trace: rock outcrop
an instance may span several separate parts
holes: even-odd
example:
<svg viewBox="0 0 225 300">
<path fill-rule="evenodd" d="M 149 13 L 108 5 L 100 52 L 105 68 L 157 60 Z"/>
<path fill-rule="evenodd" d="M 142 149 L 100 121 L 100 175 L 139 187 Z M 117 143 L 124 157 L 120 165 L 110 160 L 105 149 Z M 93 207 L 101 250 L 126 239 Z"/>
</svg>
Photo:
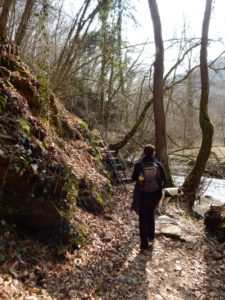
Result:
<svg viewBox="0 0 225 300">
<path fill-rule="evenodd" d="M 75 208 L 77 204 L 85 203 L 84 207 L 96 213 L 104 210 L 110 200 L 110 184 L 102 164 L 102 154 L 98 147 L 98 138 L 92 134 L 84 123 L 66 110 L 57 100 L 44 83 L 44 79 L 38 81 L 26 65 L 19 58 L 17 47 L 13 44 L 0 44 L 0 217 L 25 226 L 30 229 L 41 229 L 49 227 L 56 227 L 64 221 L 70 221 L 71 217 L 75 215 Z"/>
</svg>

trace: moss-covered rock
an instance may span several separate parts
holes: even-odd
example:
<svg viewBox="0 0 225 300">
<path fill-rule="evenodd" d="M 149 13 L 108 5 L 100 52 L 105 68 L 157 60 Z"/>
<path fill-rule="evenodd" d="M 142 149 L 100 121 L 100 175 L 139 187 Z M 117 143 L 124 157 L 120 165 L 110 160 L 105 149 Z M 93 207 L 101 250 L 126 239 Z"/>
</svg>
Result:
<svg viewBox="0 0 225 300">
<path fill-rule="evenodd" d="M 64 219 L 66 219 L 71 207 L 70 203 L 66 200 L 69 188 L 68 185 L 69 177 L 71 180 L 72 176 L 68 168 L 54 162 L 50 162 L 48 168 L 43 161 L 34 158 L 35 153 L 33 148 L 31 147 L 26 149 L 26 153 L 20 156 L 14 155 L 11 161 L 7 159 L 7 155 L 2 153 L 0 157 L 0 177 L 2 184 L 0 190 L 1 195 L 0 202 L 0 217 L 15 221 L 15 222 L 33 229 L 43 228 L 57 225 Z"/>
<path fill-rule="evenodd" d="M 54 227 L 42 230 L 38 230 L 35 235 L 38 240 L 44 242 L 48 245 L 51 244 L 51 250 L 53 250 L 55 255 L 58 257 L 64 258 L 68 251 L 72 251 L 81 247 L 86 244 L 89 234 L 89 228 L 77 220 L 73 220 L 70 222 L 64 221 Z"/>
<path fill-rule="evenodd" d="M 7 101 L 7 96 L 5 95 L 1 95 L 1 92 L 0 95 L 0 112 L 2 112 L 5 108 Z"/>
<path fill-rule="evenodd" d="M 95 183 L 90 181 L 85 177 L 84 177 L 79 180 L 79 192 L 77 204 L 81 207 L 94 214 L 96 214 L 104 212 L 106 208 L 109 208 L 111 204 L 111 186 L 109 181 L 105 184 L 104 188 L 96 188 L 98 187 L 94 184 Z"/>
<path fill-rule="evenodd" d="M 63 224 L 67 224 L 64 229 L 73 228 L 73 235 L 69 229 L 67 233 L 62 233 L 66 237 L 71 238 L 71 243 L 77 247 L 84 242 L 88 235 L 87 230 L 79 221 L 74 225 L 73 221 L 76 216 L 76 204 L 94 213 L 102 213 L 111 203 L 111 188 L 102 160 L 102 151 L 97 137 L 93 135 L 87 124 L 68 112 L 50 91 L 47 80 L 40 77 L 40 83 L 36 78 L 21 61 L 18 56 L 17 49 L 0 44 L 0 101 L 0 136 L 0 217 L 24 226 L 35 231 L 48 229 L 59 230 Z"/>
</svg>

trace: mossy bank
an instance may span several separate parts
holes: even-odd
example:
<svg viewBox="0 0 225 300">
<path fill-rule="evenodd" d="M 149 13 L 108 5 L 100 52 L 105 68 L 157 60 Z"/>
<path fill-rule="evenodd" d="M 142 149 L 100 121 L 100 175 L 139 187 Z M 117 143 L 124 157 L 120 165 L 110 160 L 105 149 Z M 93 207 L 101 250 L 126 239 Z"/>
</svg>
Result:
<svg viewBox="0 0 225 300">
<path fill-rule="evenodd" d="M 112 205 L 111 198 L 111 185 L 104 164 L 104 151 L 100 139 L 89 129 L 87 124 L 66 110 L 63 104 L 59 102 L 51 91 L 45 79 L 40 77 L 39 81 L 27 66 L 20 60 L 17 47 L 12 44 L 6 43 L 0 45 L 0 148 L 0 218 L 13 223 L 21 225 L 33 231 L 41 230 L 49 228 L 60 228 L 60 224 L 73 224 L 64 228 L 76 227 L 73 236 L 78 238 L 75 244 L 80 245 L 88 235 L 88 228 L 82 228 L 82 220 L 76 220 L 76 210 L 77 204 L 92 213 L 103 213 Z"/>
</svg>

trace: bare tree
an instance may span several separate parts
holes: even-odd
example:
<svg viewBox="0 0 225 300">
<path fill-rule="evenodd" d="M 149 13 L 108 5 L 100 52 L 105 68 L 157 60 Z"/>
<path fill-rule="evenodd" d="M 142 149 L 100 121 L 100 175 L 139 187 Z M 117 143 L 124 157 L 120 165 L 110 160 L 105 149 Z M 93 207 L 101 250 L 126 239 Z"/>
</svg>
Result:
<svg viewBox="0 0 225 300">
<path fill-rule="evenodd" d="M 18 45 L 21 45 L 24 37 L 29 20 L 30 19 L 32 10 L 36 1 L 37 0 L 27 0 L 26 3 L 24 11 L 22 15 L 22 17 L 17 30 L 15 40 Z"/>
<path fill-rule="evenodd" d="M 201 47 L 200 54 L 200 64 L 201 86 L 200 111 L 199 116 L 199 120 L 202 132 L 202 140 L 200 148 L 195 164 L 193 168 L 185 180 L 183 186 L 185 193 L 184 200 L 190 209 L 193 207 L 198 187 L 199 187 L 202 175 L 204 171 L 206 163 L 209 157 L 211 151 L 213 134 L 214 130 L 208 114 L 209 85 L 208 73 L 207 56 L 208 32 L 209 28 L 210 18 L 212 7 L 212 0 L 206 0 L 206 3 L 204 17 L 202 27 Z"/>
<path fill-rule="evenodd" d="M 61 82 L 62 78 L 66 79 L 74 64 L 79 56 L 79 54 L 83 52 L 83 43 L 85 39 L 88 34 L 88 31 L 96 15 L 100 12 L 102 7 L 109 1 L 107 0 L 102 0 L 98 2 L 98 3 L 89 14 L 87 17 L 87 15 L 89 8 L 92 7 L 92 0 L 85 0 L 75 19 L 72 25 L 62 51 L 60 55 L 56 69 L 54 73 L 52 81 L 53 89 L 56 90 L 61 86 Z"/>
<path fill-rule="evenodd" d="M 168 162 L 167 146 L 166 133 L 166 126 L 163 99 L 164 82 L 163 78 L 164 66 L 164 47 L 162 38 L 162 34 L 160 17 L 156 0 L 149 0 L 149 6 L 153 25 L 155 44 L 156 51 L 155 56 L 153 82 L 153 107 L 155 123 L 155 138 L 156 156 L 164 165 L 167 172 L 169 184 L 173 182 Z"/>
<path fill-rule="evenodd" d="M 2 10 L 0 18 L 0 39 L 1 41 L 5 39 L 7 36 L 7 24 L 10 11 L 10 9 L 14 1 L 15 0 L 5 0 L 2 7 Z"/>
<path fill-rule="evenodd" d="M 192 68 L 193 69 L 187 71 L 187 74 L 182 75 L 184 76 L 179 76 L 179 80 L 176 80 L 176 70 L 185 59 L 188 54 L 196 47 L 200 45 L 200 43 L 195 43 L 194 45 L 190 45 L 190 46 L 184 53 L 180 53 L 176 62 L 175 63 L 164 76 L 163 81 L 164 87 L 164 91 L 162 92 L 166 93 L 170 92 L 170 93 L 172 99 L 173 90 L 178 83 L 178 85 L 181 83 L 186 80 L 192 72 L 194 69 L 195 71 L 196 66 Z M 140 101 L 142 97 L 142 91 L 141 93 L 139 101 L 139 102 L 136 106 L 137 110 L 136 108 L 137 115 L 136 120 L 132 126 L 132 127 L 125 135 L 121 140 L 113 144 L 109 145 L 110 149 L 114 149 L 114 150 L 118 151 L 126 145 L 134 136 L 138 130 L 143 121 L 145 120 L 148 115 L 147 113 L 152 105 L 152 98 L 149 102 L 149 99 L 141 108 L 141 103 Z M 168 108 L 170 100 L 169 98 L 168 101 L 167 106 L 165 114 L 168 112 Z M 140 89 L 142 90 L 144 82 L 144 80 L 141 84 L 142 88 Z M 150 74 L 150 82 L 152 77 Z M 139 110 L 141 110 L 140 114 L 139 115 Z M 168 79 L 171 77 L 172 75 L 172 79 Z M 150 71 L 152 68 L 151 66 Z"/>
</svg>

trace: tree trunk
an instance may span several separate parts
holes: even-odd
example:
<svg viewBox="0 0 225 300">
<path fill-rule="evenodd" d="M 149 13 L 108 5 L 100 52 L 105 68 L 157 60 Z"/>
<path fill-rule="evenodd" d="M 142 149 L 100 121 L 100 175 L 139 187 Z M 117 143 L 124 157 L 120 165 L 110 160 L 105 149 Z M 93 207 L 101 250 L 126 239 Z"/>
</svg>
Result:
<svg viewBox="0 0 225 300">
<path fill-rule="evenodd" d="M 108 64 L 110 59 L 108 51 L 109 43 L 109 30 L 108 21 L 110 9 L 110 1 L 103 1 L 103 5 L 99 16 L 101 24 L 100 33 L 100 46 L 99 44 L 101 55 L 101 63 L 99 79 L 99 93 L 98 114 L 98 118 L 99 122 L 105 125 L 104 119 L 106 118 L 105 113 L 105 100 L 107 92 L 106 89 L 109 87 L 105 88 L 108 84 L 107 75 L 108 68 Z"/>
<path fill-rule="evenodd" d="M 19 44 L 19 47 L 22 43 L 24 36 L 26 32 L 26 30 L 29 20 L 30 19 L 32 10 L 36 1 L 37 0 L 27 0 L 26 3 L 24 11 L 19 25 L 16 34 L 15 40 L 18 46 Z"/>
<path fill-rule="evenodd" d="M 200 109 L 199 120 L 202 132 L 202 141 L 195 165 L 185 180 L 183 186 L 185 194 L 184 196 L 184 200 L 189 209 L 193 207 L 196 195 L 201 179 L 201 177 L 205 169 L 206 163 L 209 157 L 211 151 L 213 134 L 213 126 L 210 120 L 208 113 L 209 84 L 208 74 L 207 55 L 208 32 L 211 12 L 212 6 L 212 0 L 206 0 L 206 4 L 205 11 L 202 28 L 201 48 L 200 53 L 200 63 L 201 85 L 201 90 Z"/>
<path fill-rule="evenodd" d="M 188 120 L 186 128 L 185 137 L 186 137 L 184 146 L 187 148 L 188 148 L 192 147 L 194 131 L 194 127 L 195 113 L 193 102 L 194 97 L 193 96 L 193 75 L 192 73 L 188 76 L 187 81 L 187 104 L 188 102 L 187 109 L 187 120 Z M 189 61 L 189 71 L 191 68 L 190 62 Z"/>
<path fill-rule="evenodd" d="M 156 0 L 149 0 L 149 5 L 153 26 L 156 52 L 155 54 L 154 71 L 153 94 L 153 107 L 155 123 L 155 139 L 156 157 L 161 161 L 165 168 L 168 176 L 168 184 L 171 185 L 172 183 L 172 178 L 168 162 L 167 148 L 166 133 L 166 126 L 164 109 L 163 100 L 163 89 L 164 81 L 163 83 L 164 61 L 164 49 L 162 37 L 161 23 L 157 5 Z"/>
<path fill-rule="evenodd" d="M 2 10 L 0 18 L 0 41 L 2 41 L 6 39 L 7 35 L 7 24 L 10 11 L 10 9 L 14 0 L 5 0 L 2 7 Z"/>
<path fill-rule="evenodd" d="M 117 46 L 118 56 L 118 60 L 119 66 L 118 64 L 119 70 L 119 78 L 120 84 L 118 85 L 122 88 L 121 89 L 122 94 L 125 94 L 124 82 L 123 67 L 122 50 L 122 19 L 123 13 L 122 0 L 118 0 L 118 17 L 116 26 L 117 28 Z"/>
</svg>

